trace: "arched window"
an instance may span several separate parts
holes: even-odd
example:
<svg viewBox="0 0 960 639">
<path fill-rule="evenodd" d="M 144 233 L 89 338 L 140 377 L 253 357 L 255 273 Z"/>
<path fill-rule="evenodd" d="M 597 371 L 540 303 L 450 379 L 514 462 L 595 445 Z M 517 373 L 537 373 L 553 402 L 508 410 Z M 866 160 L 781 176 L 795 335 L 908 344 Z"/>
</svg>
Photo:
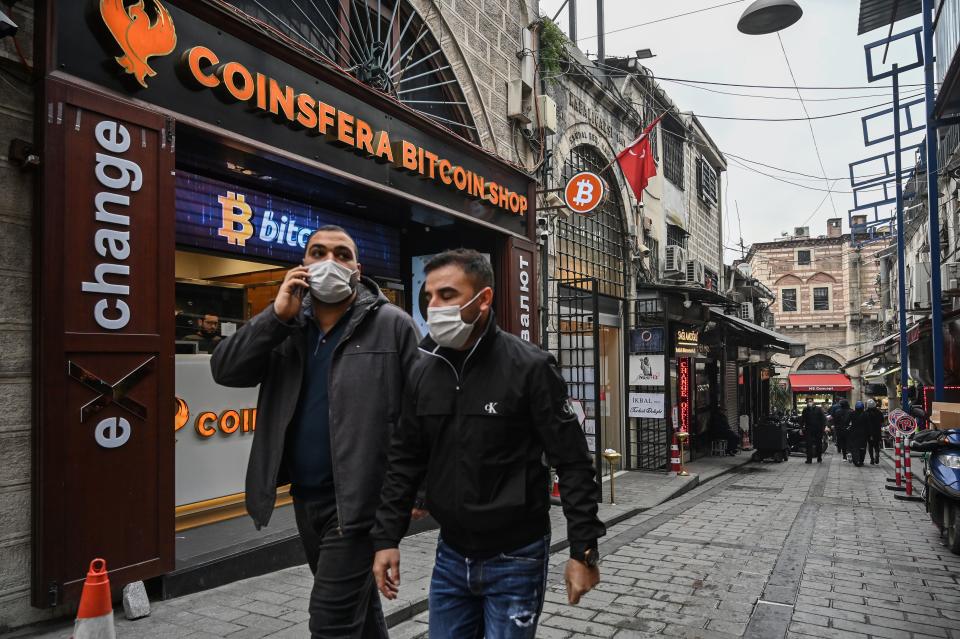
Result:
<svg viewBox="0 0 960 639">
<path fill-rule="evenodd" d="M 223 0 L 233 7 L 240 18 L 253 23 L 279 40 L 296 47 L 305 55 L 321 57 L 333 62 L 364 83 L 386 93 L 467 139 L 476 142 L 478 138 L 464 95 L 439 44 L 420 15 L 404 0 L 321 0 L 281 2 L 268 2 L 260 0 Z"/>
<path fill-rule="evenodd" d="M 810 357 L 805 360 L 799 365 L 798 370 L 803 371 L 836 371 L 840 369 L 840 363 L 832 357 L 826 355 L 818 354 Z"/>
<path fill-rule="evenodd" d="M 563 282 L 576 287 L 576 281 L 595 277 L 598 293 L 612 297 L 624 299 L 626 286 L 625 241 L 622 202 L 615 175 L 608 161 L 592 147 L 581 145 L 572 150 L 562 169 L 562 184 L 566 183 L 572 176 L 581 171 L 590 171 L 600 174 L 608 185 L 608 194 L 605 200 L 589 214 L 573 214 L 558 221 L 557 268 L 559 279 Z"/>
</svg>

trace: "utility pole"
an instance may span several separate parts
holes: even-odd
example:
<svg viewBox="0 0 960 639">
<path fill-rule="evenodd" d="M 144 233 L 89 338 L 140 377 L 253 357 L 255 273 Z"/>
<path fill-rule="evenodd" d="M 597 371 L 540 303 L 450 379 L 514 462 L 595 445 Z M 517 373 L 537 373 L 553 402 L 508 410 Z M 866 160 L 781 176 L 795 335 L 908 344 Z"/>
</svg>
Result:
<svg viewBox="0 0 960 639">
<path fill-rule="evenodd" d="M 893 114 L 896 199 L 898 269 L 899 342 L 901 393 L 901 406 L 903 410 L 908 411 L 908 405 L 909 353 L 907 341 L 905 261 L 905 236 L 903 204 L 900 113 L 899 78 L 898 64 L 894 63 L 892 67 L 893 99 Z"/>
<path fill-rule="evenodd" d="M 576 0 L 569 0 L 569 37 L 573 45 L 577 47 L 577 4 Z"/>
<path fill-rule="evenodd" d="M 604 0 L 597 0 L 597 19 L 598 41 L 598 47 L 597 60 L 600 65 L 604 64 L 605 58 L 605 41 L 604 10 Z"/>
</svg>

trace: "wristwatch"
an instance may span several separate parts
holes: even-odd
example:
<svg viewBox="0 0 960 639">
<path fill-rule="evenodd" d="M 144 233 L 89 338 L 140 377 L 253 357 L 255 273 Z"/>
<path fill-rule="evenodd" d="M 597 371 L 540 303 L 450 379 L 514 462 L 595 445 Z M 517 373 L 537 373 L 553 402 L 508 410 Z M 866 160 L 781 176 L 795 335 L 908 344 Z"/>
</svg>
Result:
<svg viewBox="0 0 960 639">
<path fill-rule="evenodd" d="M 588 548 L 581 553 L 576 553 L 578 552 L 571 553 L 571 558 L 579 561 L 587 565 L 588 568 L 593 568 L 597 567 L 600 559 L 599 553 L 596 548 Z"/>
</svg>

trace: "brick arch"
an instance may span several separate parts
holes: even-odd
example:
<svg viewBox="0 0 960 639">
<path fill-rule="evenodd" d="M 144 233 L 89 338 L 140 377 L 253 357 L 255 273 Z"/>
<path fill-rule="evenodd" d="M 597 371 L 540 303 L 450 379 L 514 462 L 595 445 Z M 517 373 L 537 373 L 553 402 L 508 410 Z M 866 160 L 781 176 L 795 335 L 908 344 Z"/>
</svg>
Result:
<svg viewBox="0 0 960 639">
<path fill-rule="evenodd" d="M 848 358 L 843 354 L 837 350 L 830 348 L 816 348 L 807 350 L 803 356 L 795 359 L 791 367 L 791 372 L 797 372 L 801 364 L 816 355 L 825 355 L 837 361 L 842 366 L 846 363 Z"/>
<path fill-rule="evenodd" d="M 803 280 L 795 275 L 789 274 L 784 275 L 774 282 L 773 287 L 781 287 L 793 285 L 797 285 L 798 286 L 803 284 Z"/>
<path fill-rule="evenodd" d="M 836 278 L 825 272 L 821 271 L 815 273 L 805 280 L 810 284 L 819 283 L 837 283 Z"/>
</svg>

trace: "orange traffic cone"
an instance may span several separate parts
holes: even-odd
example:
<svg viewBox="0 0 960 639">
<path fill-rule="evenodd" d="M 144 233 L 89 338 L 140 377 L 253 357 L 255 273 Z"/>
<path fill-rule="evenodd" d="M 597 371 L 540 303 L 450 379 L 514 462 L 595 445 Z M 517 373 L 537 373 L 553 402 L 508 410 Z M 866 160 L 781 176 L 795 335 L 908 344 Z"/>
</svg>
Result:
<svg viewBox="0 0 960 639">
<path fill-rule="evenodd" d="M 116 639 L 112 603 L 109 581 L 105 560 L 96 557 L 91 563 L 83 588 L 73 634 L 73 639 Z"/>
</svg>

